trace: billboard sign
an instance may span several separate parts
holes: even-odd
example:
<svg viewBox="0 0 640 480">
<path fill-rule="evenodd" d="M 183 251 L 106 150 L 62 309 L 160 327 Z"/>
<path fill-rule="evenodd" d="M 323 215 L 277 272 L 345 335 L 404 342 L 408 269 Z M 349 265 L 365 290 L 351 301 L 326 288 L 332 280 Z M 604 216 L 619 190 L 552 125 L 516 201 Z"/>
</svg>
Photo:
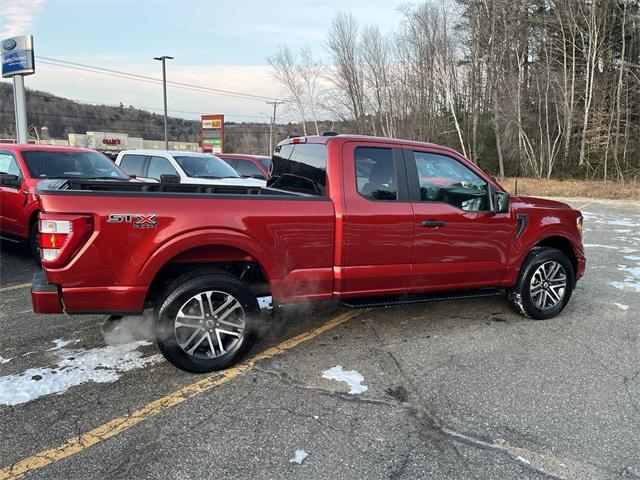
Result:
<svg viewBox="0 0 640 480">
<path fill-rule="evenodd" d="M 2 78 L 8 78 L 17 75 L 29 75 L 35 73 L 35 65 L 33 45 L 33 37 L 29 35 L 5 39 L 0 42 L 2 66 Z"/>
</svg>

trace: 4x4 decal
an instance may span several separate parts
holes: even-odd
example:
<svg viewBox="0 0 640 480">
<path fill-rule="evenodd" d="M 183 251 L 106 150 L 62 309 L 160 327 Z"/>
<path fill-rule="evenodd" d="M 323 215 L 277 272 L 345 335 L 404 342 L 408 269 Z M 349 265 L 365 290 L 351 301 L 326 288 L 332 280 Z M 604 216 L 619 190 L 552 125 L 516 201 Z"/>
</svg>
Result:
<svg viewBox="0 0 640 480">
<path fill-rule="evenodd" d="M 157 214 L 130 214 L 109 214 L 108 218 L 107 223 L 131 223 L 134 228 L 156 228 L 158 225 L 157 219 Z"/>
</svg>

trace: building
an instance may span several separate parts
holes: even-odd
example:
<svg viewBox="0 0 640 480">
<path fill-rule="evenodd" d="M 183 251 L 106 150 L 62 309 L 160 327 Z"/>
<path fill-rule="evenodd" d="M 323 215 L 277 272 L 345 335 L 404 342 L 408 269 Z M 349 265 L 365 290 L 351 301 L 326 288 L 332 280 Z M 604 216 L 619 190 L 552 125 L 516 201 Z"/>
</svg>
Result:
<svg viewBox="0 0 640 480">
<path fill-rule="evenodd" d="M 94 149 L 98 151 L 116 153 L 122 150 L 135 149 L 152 149 L 163 150 L 165 145 L 163 140 L 146 140 L 140 137 L 132 137 L 125 133 L 109 132 L 87 132 L 84 134 L 68 134 L 68 140 L 58 139 L 44 139 L 39 141 L 40 144 L 53 145 L 64 145 Z M 169 149 L 199 152 L 201 147 L 196 142 L 179 142 L 169 141 Z"/>
</svg>

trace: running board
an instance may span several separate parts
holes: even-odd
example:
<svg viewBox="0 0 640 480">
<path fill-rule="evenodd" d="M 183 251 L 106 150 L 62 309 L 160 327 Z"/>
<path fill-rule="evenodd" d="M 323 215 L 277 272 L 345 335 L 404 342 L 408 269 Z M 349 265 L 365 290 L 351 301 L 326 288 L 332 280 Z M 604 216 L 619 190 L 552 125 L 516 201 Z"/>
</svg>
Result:
<svg viewBox="0 0 640 480">
<path fill-rule="evenodd" d="M 504 294 L 504 290 L 494 289 L 483 289 L 481 290 L 468 290 L 456 292 L 443 292 L 430 294 L 414 295 L 410 295 L 399 297 L 372 297 L 360 299 L 352 299 L 341 301 L 342 305 L 351 308 L 380 307 L 384 306 L 405 305 L 421 303 L 478 298 L 500 296 Z"/>
</svg>

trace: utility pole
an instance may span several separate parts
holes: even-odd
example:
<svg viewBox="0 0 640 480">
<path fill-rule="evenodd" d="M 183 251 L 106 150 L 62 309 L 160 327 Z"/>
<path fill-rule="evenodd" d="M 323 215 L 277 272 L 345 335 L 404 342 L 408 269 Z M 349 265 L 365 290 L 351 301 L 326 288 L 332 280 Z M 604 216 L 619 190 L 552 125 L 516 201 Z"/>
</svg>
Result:
<svg viewBox="0 0 640 480">
<path fill-rule="evenodd" d="M 269 146 L 269 155 L 273 155 L 273 139 L 275 127 L 276 115 L 277 110 L 277 106 L 286 103 L 283 101 L 278 101 L 277 99 L 273 101 L 267 101 L 266 103 L 273 106 L 273 115 L 271 119 L 270 129 Z"/>
<path fill-rule="evenodd" d="M 174 57 L 168 56 L 161 56 L 159 57 L 154 57 L 154 59 L 162 62 L 163 91 L 164 103 L 164 134 L 165 150 L 169 150 L 168 143 L 167 118 L 167 97 L 166 76 L 166 72 L 165 61 L 168 59 L 174 59 Z"/>
</svg>

